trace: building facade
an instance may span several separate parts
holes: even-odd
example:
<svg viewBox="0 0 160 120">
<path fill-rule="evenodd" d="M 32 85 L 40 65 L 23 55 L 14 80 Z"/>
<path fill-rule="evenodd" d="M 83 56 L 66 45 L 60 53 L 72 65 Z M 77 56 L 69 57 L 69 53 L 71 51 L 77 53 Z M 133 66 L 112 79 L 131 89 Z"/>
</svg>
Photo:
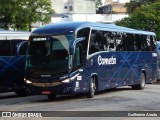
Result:
<svg viewBox="0 0 160 120">
<path fill-rule="evenodd" d="M 99 14 L 126 14 L 127 12 L 127 10 L 125 6 L 125 3 L 122 3 L 114 2 L 100 7 L 99 8 L 97 12 Z"/>
<path fill-rule="evenodd" d="M 113 0 L 105 0 L 104 3 L 104 5 L 106 5 L 110 4 L 114 2 Z"/>
<path fill-rule="evenodd" d="M 102 0 L 104 4 L 102 5 L 107 5 L 115 2 L 120 3 L 125 3 L 130 2 L 135 0 Z"/>
<path fill-rule="evenodd" d="M 67 13 L 74 14 L 94 14 L 96 13 L 95 0 L 52 0 L 52 6 L 56 13 L 57 14 Z"/>
<path fill-rule="evenodd" d="M 109 23 L 113 23 L 116 21 L 121 19 L 125 17 L 128 17 L 128 14 L 121 14 L 125 11 L 122 9 L 117 7 L 115 8 L 112 6 L 110 5 L 112 4 L 114 0 L 103 0 L 104 6 L 104 8 L 102 7 L 103 8 L 101 14 L 96 14 L 96 7 L 95 0 L 51 0 L 52 3 L 52 7 L 55 12 L 51 19 L 51 23 L 63 22 L 74 21 L 83 21 L 98 22 Z M 33 30 L 43 25 L 41 22 L 38 22 L 32 25 L 32 30 Z M 111 12 L 114 8 L 114 10 L 118 9 L 122 11 L 124 11 L 122 12 L 118 12 L 118 14 L 111 14 Z M 104 4 L 108 3 L 106 4 L 108 5 L 104 5 Z"/>
</svg>

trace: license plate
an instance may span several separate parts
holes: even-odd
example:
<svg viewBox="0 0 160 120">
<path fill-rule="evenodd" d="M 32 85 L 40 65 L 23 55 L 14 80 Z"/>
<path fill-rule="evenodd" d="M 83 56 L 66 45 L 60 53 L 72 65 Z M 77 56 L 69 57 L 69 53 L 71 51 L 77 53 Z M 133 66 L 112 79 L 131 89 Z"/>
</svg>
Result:
<svg viewBox="0 0 160 120">
<path fill-rule="evenodd" d="M 47 95 L 51 94 L 51 91 L 42 91 L 42 94 Z"/>
</svg>

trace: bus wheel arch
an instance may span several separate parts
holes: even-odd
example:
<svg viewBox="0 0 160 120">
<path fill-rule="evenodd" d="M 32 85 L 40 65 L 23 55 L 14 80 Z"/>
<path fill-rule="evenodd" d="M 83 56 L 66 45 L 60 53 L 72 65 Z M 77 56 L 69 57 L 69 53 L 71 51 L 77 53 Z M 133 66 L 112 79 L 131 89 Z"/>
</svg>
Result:
<svg viewBox="0 0 160 120">
<path fill-rule="evenodd" d="M 89 98 L 93 98 L 95 94 L 95 92 L 98 88 L 98 77 L 95 75 L 94 75 L 90 77 L 89 84 L 89 91 L 87 93 L 87 97 Z"/>
<path fill-rule="evenodd" d="M 141 90 L 145 88 L 146 78 L 146 73 L 147 72 L 143 71 L 141 73 L 140 79 L 140 83 L 135 85 L 132 85 L 132 89 L 134 89 Z"/>
<path fill-rule="evenodd" d="M 96 75 L 92 75 L 94 76 L 90 76 L 95 80 L 95 90 L 98 90 L 99 89 L 98 76 Z"/>
</svg>

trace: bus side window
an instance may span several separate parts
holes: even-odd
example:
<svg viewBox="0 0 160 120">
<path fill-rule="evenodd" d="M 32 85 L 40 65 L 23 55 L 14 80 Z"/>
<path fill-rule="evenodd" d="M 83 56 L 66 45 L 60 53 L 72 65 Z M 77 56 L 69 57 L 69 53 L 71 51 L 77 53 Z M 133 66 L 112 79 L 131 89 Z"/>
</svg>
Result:
<svg viewBox="0 0 160 120">
<path fill-rule="evenodd" d="M 123 47 L 122 42 L 123 40 L 122 33 L 117 33 L 116 42 L 116 51 L 123 51 Z"/>
<path fill-rule="evenodd" d="M 151 45 L 150 36 L 147 36 L 143 35 L 143 39 L 144 51 L 151 51 Z"/>
<path fill-rule="evenodd" d="M 74 62 L 74 67 L 81 66 L 83 63 L 83 53 L 82 55 L 83 50 L 82 45 L 76 45 L 75 51 Z"/>
<path fill-rule="evenodd" d="M 0 40 L 0 56 L 11 56 L 11 51 L 10 40 Z"/>
<path fill-rule="evenodd" d="M 90 54 L 100 51 L 103 51 L 104 50 L 103 45 L 103 33 L 101 31 L 93 30 L 91 34 L 90 42 L 89 53 Z"/>
<path fill-rule="evenodd" d="M 104 39 L 104 50 L 107 51 L 109 50 L 108 46 L 109 48 L 109 34 L 111 34 L 107 31 L 104 31 L 104 37 L 103 35 Z"/>
<path fill-rule="evenodd" d="M 156 51 L 156 41 L 154 36 L 150 36 L 151 40 L 152 51 Z"/>
<path fill-rule="evenodd" d="M 110 36 L 109 37 L 109 45 L 108 48 L 109 46 L 109 51 L 115 51 L 116 49 L 116 32 L 111 32 Z"/>
<path fill-rule="evenodd" d="M 122 36 L 122 51 L 127 51 L 126 40 L 127 40 L 126 37 L 127 36 L 125 32 Z"/>
<path fill-rule="evenodd" d="M 83 58 L 81 59 L 83 59 L 83 63 L 85 63 L 87 54 L 88 43 L 90 32 L 90 28 L 82 28 L 84 29 L 80 29 L 77 33 L 77 38 L 80 37 L 85 37 L 85 39 L 81 44 L 83 49 L 83 53 L 81 54 L 83 54 Z"/>
<path fill-rule="evenodd" d="M 142 42 L 141 35 L 137 34 L 135 34 L 135 45 L 137 49 L 135 50 L 138 51 L 142 51 L 143 49 Z"/>
<path fill-rule="evenodd" d="M 127 51 L 135 51 L 136 47 L 135 49 L 135 44 L 134 35 L 130 34 L 127 34 L 126 41 Z"/>
</svg>

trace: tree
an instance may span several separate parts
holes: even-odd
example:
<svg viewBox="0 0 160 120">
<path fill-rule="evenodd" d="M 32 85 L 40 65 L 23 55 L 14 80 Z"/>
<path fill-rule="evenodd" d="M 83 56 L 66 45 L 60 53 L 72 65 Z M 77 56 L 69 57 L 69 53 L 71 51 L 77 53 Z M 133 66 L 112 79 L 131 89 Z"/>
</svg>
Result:
<svg viewBox="0 0 160 120">
<path fill-rule="evenodd" d="M 145 4 L 142 5 L 134 11 L 128 18 L 125 18 L 120 21 L 117 21 L 116 24 L 119 25 L 123 26 L 137 29 L 141 30 L 145 30 L 155 32 L 157 36 L 157 38 L 159 38 L 160 40 L 160 2 L 153 2 L 155 3 Z"/>
<path fill-rule="evenodd" d="M 20 30 L 29 30 L 32 23 L 40 22 L 45 23 L 49 23 L 51 19 L 51 15 L 55 12 L 52 9 L 51 5 L 51 1 L 49 0 L 0 0 L 0 27 L 7 29 L 11 27 L 12 28 Z"/>
<path fill-rule="evenodd" d="M 96 0 L 96 9 L 98 9 L 98 7 L 102 6 L 102 1 L 100 0 Z"/>
<path fill-rule="evenodd" d="M 127 12 L 130 14 L 132 14 L 134 11 L 135 10 L 140 7 L 140 6 L 144 4 L 149 4 L 157 1 L 159 0 L 134 0 L 133 2 L 127 3 L 125 5 L 126 9 L 127 7 Z"/>
</svg>

